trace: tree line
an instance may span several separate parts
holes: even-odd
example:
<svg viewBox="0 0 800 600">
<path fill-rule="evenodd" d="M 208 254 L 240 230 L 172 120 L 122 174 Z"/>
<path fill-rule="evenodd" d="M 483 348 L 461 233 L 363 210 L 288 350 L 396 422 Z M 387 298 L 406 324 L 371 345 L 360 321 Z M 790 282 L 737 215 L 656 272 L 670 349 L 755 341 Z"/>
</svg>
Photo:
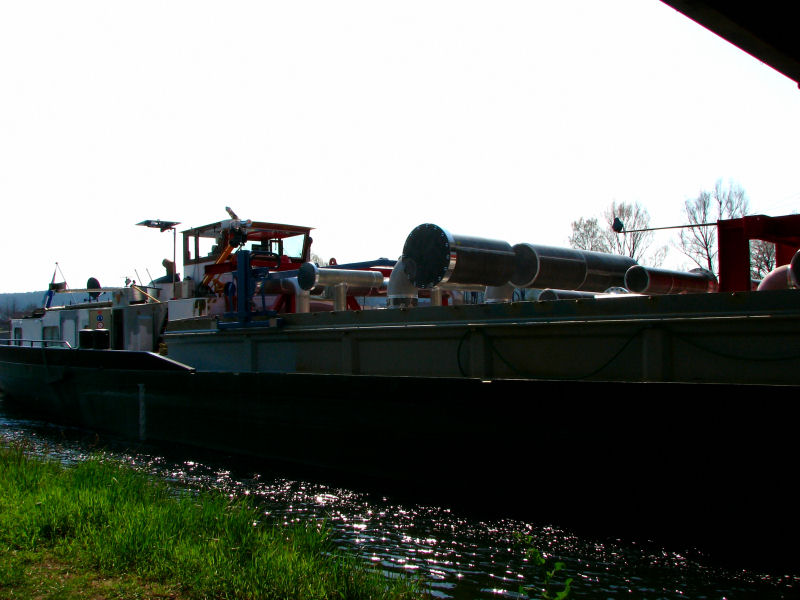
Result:
<svg viewBox="0 0 800 600">
<path fill-rule="evenodd" d="M 625 255 L 633 258 L 641 264 L 656 267 L 661 266 L 669 250 L 668 246 L 653 247 L 653 232 L 647 230 L 650 226 L 650 216 L 646 208 L 637 202 L 630 203 L 613 201 L 599 217 L 581 218 L 571 223 L 570 247 L 579 249 Z M 750 214 L 749 200 L 743 188 L 734 182 L 725 185 L 720 179 L 711 190 L 703 190 L 695 197 L 684 201 L 685 225 L 692 225 L 680 229 L 672 246 L 691 260 L 696 267 L 709 271 L 716 277 L 718 273 L 718 253 L 716 221 L 742 217 Z M 755 279 L 761 279 L 775 267 L 775 245 L 761 240 L 751 240 L 750 245 L 751 276 Z"/>
</svg>

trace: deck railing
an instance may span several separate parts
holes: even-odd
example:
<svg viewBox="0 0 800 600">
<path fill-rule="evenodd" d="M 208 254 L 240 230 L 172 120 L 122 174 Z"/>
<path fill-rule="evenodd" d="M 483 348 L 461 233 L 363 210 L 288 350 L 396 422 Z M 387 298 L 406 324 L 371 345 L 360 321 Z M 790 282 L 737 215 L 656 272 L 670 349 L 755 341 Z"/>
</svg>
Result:
<svg viewBox="0 0 800 600">
<path fill-rule="evenodd" d="M 62 346 L 71 349 L 73 348 L 71 344 L 65 340 L 26 339 L 20 338 L 13 339 L 7 338 L 5 339 L 0 339 L 0 345 L 10 346 L 31 347 L 49 347 Z"/>
</svg>

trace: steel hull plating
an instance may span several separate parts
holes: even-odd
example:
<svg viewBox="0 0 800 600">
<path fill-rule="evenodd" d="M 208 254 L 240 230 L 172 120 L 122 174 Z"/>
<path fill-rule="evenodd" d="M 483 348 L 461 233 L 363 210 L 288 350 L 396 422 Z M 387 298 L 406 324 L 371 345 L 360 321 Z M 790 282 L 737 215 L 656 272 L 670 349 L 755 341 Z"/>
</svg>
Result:
<svg viewBox="0 0 800 600">
<path fill-rule="evenodd" d="M 171 357 L 203 371 L 298 373 L 494 379 L 533 379 L 721 383 L 800 384 L 800 301 L 797 290 L 764 293 L 706 294 L 654 297 L 648 296 L 444 307 L 284 315 L 283 327 L 266 327 L 253 320 L 246 328 L 220 329 L 215 319 L 190 319 L 172 323 L 166 337 Z M 425 394 L 424 385 L 416 393 Z"/>
</svg>

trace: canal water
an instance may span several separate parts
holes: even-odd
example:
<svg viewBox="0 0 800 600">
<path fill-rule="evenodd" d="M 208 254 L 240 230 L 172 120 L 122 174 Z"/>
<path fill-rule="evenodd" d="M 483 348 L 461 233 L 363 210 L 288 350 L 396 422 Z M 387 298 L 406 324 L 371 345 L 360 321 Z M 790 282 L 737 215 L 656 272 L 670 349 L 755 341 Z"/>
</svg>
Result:
<svg viewBox="0 0 800 600">
<path fill-rule="evenodd" d="M 287 523 L 324 519 L 332 527 L 337 545 L 361 556 L 389 576 L 402 573 L 419 577 L 435 599 L 483 599 L 540 597 L 535 589 L 542 584 L 541 571 L 526 558 L 525 545 L 519 543 L 519 536 L 530 536 L 532 542 L 551 562 L 563 561 L 565 575 L 573 579 L 571 598 L 724 599 L 757 599 L 800 598 L 800 577 L 715 566 L 699 551 L 676 552 L 655 544 L 579 535 L 552 525 L 508 519 L 485 519 L 443 506 L 431 506 L 339 486 L 301 476 L 290 477 L 262 463 L 244 464 L 238 459 L 190 450 L 176 450 L 121 441 L 24 418 L 5 412 L 0 398 L 0 435 L 7 440 L 24 441 L 35 454 L 73 464 L 98 451 L 178 485 L 214 488 L 231 495 L 248 495 L 256 499 L 266 515 Z"/>
</svg>

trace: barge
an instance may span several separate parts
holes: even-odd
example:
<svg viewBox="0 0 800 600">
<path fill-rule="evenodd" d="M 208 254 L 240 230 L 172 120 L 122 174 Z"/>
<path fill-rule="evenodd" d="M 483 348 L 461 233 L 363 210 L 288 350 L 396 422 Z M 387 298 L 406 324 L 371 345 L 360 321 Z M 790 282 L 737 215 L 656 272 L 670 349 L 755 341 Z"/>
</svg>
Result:
<svg viewBox="0 0 800 600">
<path fill-rule="evenodd" d="M 63 423 L 141 440 L 189 445 L 332 472 L 415 495 L 470 503 L 499 514 L 598 527 L 738 554 L 769 544 L 782 554 L 770 564 L 800 565 L 795 542 L 800 531 L 796 514 L 797 426 L 800 367 L 799 215 L 775 218 L 759 216 L 720 222 L 720 282 L 703 273 L 676 273 L 644 268 L 624 257 L 451 234 L 429 223 L 412 230 L 399 261 L 385 259 L 323 267 L 310 263 L 310 228 L 230 219 L 183 232 L 183 279 L 169 260 L 166 275 L 148 286 L 85 289 L 86 300 L 69 306 L 44 308 L 12 323 L 12 338 L 0 348 L 0 383 L 6 404 Z M 785 288 L 753 291 L 741 250 L 753 236 L 776 244 L 780 266 L 762 287 Z M 557 300 L 519 300 L 526 289 Z M 482 303 L 464 302 L 480 290 Z"/>
</svg>

